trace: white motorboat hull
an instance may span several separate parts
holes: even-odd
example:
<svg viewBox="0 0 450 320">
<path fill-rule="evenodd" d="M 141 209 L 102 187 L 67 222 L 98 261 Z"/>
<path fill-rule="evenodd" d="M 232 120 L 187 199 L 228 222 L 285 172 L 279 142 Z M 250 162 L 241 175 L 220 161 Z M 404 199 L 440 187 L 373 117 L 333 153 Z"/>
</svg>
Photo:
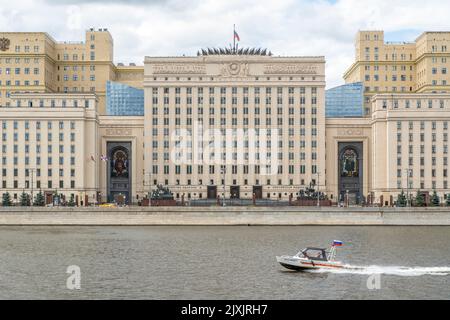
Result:
<svg viewBox="0 0 450 320">
<path fill-rule="evenodd" d="M 307 259 L 296 256 L 277 256 L 276 258 L 278 263 L 279 263 L 284 267 L 288 269 L 298 271 L 315 269 L 330 268 L 343 268 L 342 263 L 338 261 L 314 260 Z"/>
</svg>

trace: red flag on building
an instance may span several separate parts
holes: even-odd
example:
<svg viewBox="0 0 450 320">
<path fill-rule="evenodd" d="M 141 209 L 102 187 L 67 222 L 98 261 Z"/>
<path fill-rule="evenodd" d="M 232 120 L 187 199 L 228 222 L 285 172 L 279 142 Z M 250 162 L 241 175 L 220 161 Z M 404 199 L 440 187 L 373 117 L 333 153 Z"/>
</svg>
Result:
<svg viewBox="0 0 450 320">
<path fill-rule="evenodd" d="M 238 39 L 236 40 L 240 41 L 240 38 L 237 32 L 235 30 L 234 32 L 234 39 Z"/>
</svg>

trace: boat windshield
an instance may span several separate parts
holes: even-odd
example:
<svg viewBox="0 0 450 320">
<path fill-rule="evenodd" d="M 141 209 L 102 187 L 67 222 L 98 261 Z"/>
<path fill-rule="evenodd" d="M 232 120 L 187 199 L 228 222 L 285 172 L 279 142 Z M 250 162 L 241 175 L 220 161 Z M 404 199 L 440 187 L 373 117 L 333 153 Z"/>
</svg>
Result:
<svg viewBox="0 0 450 320">
<path fill-rule="evenodd" d="M 326 261 L 328 260 L 327 257 L 325 249 L 317 248 L 306 248 L 308 249 L 304 249 L 301 253 L 302 256 L 311 260 L 317 260 Z"/>
</svg>

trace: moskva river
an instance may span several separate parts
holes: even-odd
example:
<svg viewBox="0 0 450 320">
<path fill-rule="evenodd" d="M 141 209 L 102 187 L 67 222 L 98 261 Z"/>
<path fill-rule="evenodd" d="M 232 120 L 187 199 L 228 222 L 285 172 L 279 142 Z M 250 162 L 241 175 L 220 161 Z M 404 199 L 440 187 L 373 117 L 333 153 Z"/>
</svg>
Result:
<svg viewBox="0 0 450 320">
<path fill-rule="evenodd" d="M 5 299 L 369 299 L 450 299 L 450 227 L 276 227 L 0 227 L 0 298 Z M 326 272 L 294 272 L 283 269 L 275 260 L 275 255 L 294 254 L 305 246 L 328 247 L 334 239 L 340 240 L 345 244 L 338 249 L 337 259 L 351 266 L 360 266 L 358 270 L 345 270 Z"/>
</svg>

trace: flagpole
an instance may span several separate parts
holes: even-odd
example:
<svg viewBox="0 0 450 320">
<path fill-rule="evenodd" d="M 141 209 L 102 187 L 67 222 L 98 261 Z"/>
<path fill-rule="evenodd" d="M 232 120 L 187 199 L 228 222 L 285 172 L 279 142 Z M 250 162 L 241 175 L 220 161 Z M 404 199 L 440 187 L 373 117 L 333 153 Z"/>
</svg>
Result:
<svg viewBox="0 0 450 320">
<path fill-rule="evenodd" d="M 233 52 L 236 53 L 236 49 L 235 40 L 236 36 L 235 38 L 235 24 L 233 24 Z"/>
</svg>

